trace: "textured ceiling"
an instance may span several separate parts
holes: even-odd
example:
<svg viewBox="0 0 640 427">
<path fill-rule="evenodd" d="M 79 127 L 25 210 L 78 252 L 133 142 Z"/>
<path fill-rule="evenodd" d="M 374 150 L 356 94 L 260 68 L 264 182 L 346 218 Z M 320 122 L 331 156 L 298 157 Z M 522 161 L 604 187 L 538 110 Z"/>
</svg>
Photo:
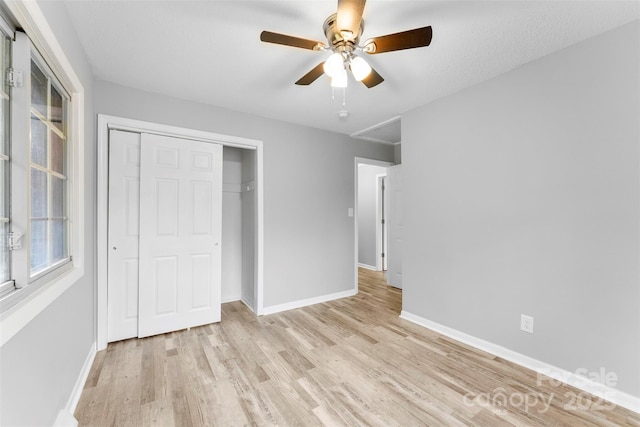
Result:
<svg viewBox="0 0 640 427">
<path fill-rule="evenodd" d="M 411 109 L 491 78 L 531 61 L 640 17 L 640 7 L 638 1 L 389 1 L 368 0 L 364 13 L 365 27 L 363 39 L 429 25 L 433 26 L 433 41 L 429 47 L 365 57 L 386 80 L 370 90 L 351 79 L 346 90 L 347 119 L 337 117 L 344 108 L 342 90 L 333 97 L 328 78 L 322 77 L 308 87 L 294 85 L 295 81 L 328 56 L 328 52 L 316 52 L 259 42 L 259 34 L 263 29 L 325 42 L 322 27 L 324 20 L 336 10 L 337 1 L 196 1 L 184 0 L 162 1 L 73 1 L 65 4 L 97 78 L 127 86 L 285 121 L 348 134 L 379 129 L 381 123 L 390 122 L 398 132 L 400 127 L 392 119 Z M 397 137 L 382 129 L 376 132 L 392 140 Z"/>
</svg>

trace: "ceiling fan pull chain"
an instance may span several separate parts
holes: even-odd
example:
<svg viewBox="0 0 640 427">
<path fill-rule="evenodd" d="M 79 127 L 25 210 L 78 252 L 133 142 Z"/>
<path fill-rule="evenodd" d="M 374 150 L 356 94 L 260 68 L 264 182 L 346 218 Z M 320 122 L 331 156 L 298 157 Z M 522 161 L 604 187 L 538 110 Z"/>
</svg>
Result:
<svg viewBox="0 0 640 427">
<path fill-rule="evenodd" d="M 343 88 L 343 108 L 346 108 L 346 88 Z"/>
</svg>

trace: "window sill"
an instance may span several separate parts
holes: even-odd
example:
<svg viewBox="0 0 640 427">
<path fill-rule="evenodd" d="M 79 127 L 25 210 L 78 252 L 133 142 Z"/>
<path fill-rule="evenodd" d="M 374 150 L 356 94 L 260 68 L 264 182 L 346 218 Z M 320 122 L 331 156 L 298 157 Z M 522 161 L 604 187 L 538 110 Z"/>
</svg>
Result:
<svg viewBox="0 0 640 427">
<path fill-rule="evenodd" d="M 67 290 L 81 279 L 83 275 L 82 269 L 78 267 L 73 267 L 72 269 L 43 286 L 29 294 L 29 287 L 18 289 L 4 298 L 19 298 L 19 294 L 25 294 L 24 298 L 20 300 L 0 315 L 0 348 L 6 343 Z"/>
</svg>

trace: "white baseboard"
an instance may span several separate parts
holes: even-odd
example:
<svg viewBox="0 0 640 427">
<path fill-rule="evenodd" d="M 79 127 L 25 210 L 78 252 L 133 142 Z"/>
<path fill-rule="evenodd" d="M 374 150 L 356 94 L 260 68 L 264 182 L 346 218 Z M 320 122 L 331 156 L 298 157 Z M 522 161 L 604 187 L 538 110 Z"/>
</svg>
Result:
<svg viewBox="0 0 640 427">
<path fill-rule="evenodd" d="M 527 368 L 552 379 L 570 385 L 607 401 L 640 414 L 640 398 L 610 387 L 586 377 L 554 366 L 481 339 L 402 310 L 400 317 L 453 339 Z"/>
<path fill-rule="evenodd" d="M 92 343 L 84 363 L 65 408 L 60 411 L 54 425 L 56 427 L 77 427 L 78 423 L 73 415 L 76 409 L 96 355 L 96 344 Z"/>
<path fill-rule="evenodd" d="M 241 296 L 239 295 L 237 296 L 227 296 L 222 298 L 221 303 L 225 303 L 238 301 L 241 300 Z"/>
<path fill-rule="evenodd" d="M 248 302 L 248 301 L 243 298 L 240 298 L 239 300 L 254 313 L 256 313 L 256 311 L 253 306 L 253 305 Z"/>
<path fill-rule="evenodd" d="M 353 289 L 352 290 L 344 291 L 307 299 L 268 307 L 264 307 L 262 315 L 267 315 L 303 307 L 320 303 L 352 296 L 357 294 L 357 290 Z"/>
<path fill-rule="evenodd" d="M 75 418 L 72 413 L 69 413 L 66 409 L 60 411 L 57 417 L 55 422 L 54 427 L 78 427 L 78 422 Z"/>
<path fill-rule="evenodd" d="M 359 267 L 370 270 L 377 271 L 378 271 L 376 267 L 375 266 L 367 265 L 369 264 L 358 263 L 358 267 Z"/>
</svg>

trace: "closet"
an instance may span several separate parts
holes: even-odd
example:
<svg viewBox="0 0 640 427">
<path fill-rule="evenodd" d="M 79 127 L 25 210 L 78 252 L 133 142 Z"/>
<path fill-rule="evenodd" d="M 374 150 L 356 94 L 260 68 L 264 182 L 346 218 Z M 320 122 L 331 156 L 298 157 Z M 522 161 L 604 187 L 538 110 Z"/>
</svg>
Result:
<svg viewBox="0 0 640 427">
<path fill-rule="evenodd" d="M 109 137 L 108 264 L 108 342 L 134 337 L 143 337 L 220 321 L 221 309 L 222 148 L 220 144 L 159 135 L 111 130 Z"/>
</svg>

